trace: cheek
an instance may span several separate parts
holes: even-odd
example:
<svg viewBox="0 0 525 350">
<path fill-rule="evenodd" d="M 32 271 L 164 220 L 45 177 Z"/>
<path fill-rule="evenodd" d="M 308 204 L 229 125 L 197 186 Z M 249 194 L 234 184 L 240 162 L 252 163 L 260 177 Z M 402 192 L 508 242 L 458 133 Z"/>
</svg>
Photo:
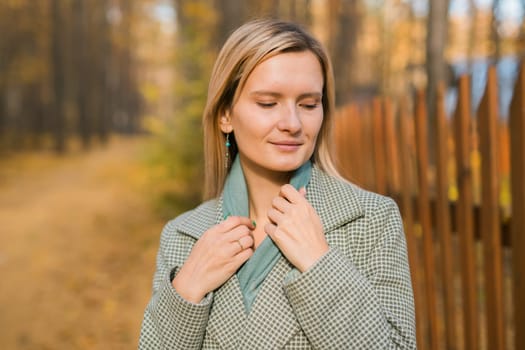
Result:
<svg viewBox="0 0 525 350">
<path fill-rule="evenodd" d="M 232 118 L 232 125 L 236 134 L 243 138 L 248 140 L 257 137 L 261 137 L 267 134 L 272 129 L 273 125 L 270 116 L 259 112 L 253 108 L 238 108 Z"/>
<path fill-rule="evenodd" d="M 244 120 L 237 120 L 237 122 L 232 126 L 234 126 L 234 130 L 236 137 L 237 140 L 247 141 L 248 140 L 252 140 L 256 137 L 259 136 L 260 130 L 255 124 L 256 123 L 251 123 L 250 121 Z"/>
<path fill-rule="evenodd" d="M 322 115 L 313 120 L 306 126 L 308 129 L 308 131 L 312 137 L 314 139 L 318 137 L 323 123 L 323 117 Z"/>
</svg>

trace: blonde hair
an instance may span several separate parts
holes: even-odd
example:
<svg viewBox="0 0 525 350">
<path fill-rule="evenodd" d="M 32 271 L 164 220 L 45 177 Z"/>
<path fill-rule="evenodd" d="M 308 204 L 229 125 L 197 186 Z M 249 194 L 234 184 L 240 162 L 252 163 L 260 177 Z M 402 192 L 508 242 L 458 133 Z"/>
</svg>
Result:
<svg viewBox="0 0 525 350">
<path fill-rule="evenodd" d="M 204 200 L 218 197 L 221 193 L 230 167 L 225 156 L 227 149 L 225 145 L 225 136 L 220 127 L 220 119 L 235 103 L 249 75 L 259 63 L 280 53 L 310 51 L 318 58 L 323 72 L 324 82 L 322 102 L 324 115 L 323 123 L 320 130 L 311 160 L 327 173 L 340 177 L 330 156 L 329 140 L 333 121 L 335 104 L 334 81 L 332 68 L 329 57 L 321 44 L 311 35 L 299 26 L 293 23 L 270 19 L 261 19 L 246 23 L 233 32 L 225 43 L 220 52 L 213 68 L 209 84 L 207 101 L 203 115 L 205 175 Z M 236 156 L 237 148 L 233 134 L 231 134 L 229 152 L 231 161 Z"/>
</svg>

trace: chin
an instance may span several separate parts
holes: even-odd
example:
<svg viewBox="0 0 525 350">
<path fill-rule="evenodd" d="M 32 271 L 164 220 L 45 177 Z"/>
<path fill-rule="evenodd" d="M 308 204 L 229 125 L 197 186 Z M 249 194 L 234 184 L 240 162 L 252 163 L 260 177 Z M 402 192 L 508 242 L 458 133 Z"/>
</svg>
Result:
<svg viewBox="0 0 525 350">
<path fill-rule="evenodd" d="M 278 171 L 285 172 L 289 172 L 294 171 L 301 167 L 304 163 L 306 163 L 308 159 L 304 160 L 301 160 L 284 162 L 279 164 L 275 164 L 275 166 L 273 170 Z"/>
</svg>

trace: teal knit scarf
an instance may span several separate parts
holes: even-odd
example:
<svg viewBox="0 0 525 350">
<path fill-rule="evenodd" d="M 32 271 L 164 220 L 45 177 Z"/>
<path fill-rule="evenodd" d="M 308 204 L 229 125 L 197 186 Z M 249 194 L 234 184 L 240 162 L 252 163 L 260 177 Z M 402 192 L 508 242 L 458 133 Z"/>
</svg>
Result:
<svg viewBox="0 0 525 350">
<path fill-rule="evenodd" d="M 237 272 L 237 276 L 243 296 L 246 312 L 249 313 L 255 299 L 266 277 L 282 255 L 279 249 L 269 237 L 266 237 L 256 250 L 253 255 Z M 234 161 L 225 183 L 223 194 L 223 215 L 225 219 L 231 215 L 249 217 L 249 210 L 248 193 L 244 176 L 238 155 Z M 310 161 L 307 162 L 297 169 L 291 179 L 290 184 L 298 190 L 302 187 L 306 187 L 310 179 L 312 166 Z"/>
</svg>

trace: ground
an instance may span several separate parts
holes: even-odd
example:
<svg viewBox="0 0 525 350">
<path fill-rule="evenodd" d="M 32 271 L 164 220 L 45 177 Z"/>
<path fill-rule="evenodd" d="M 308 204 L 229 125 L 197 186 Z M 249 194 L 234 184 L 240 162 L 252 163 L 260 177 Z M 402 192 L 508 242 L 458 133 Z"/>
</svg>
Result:
<svg viewBox="0 0 525 350">
<path fill-rule="evenodd" d="M 113 141 L 106 147 L 98 147 L 88 152 L 75 152 L 60 157 L 44 152 L 18 155 L 0 159 L 0 295 L 0 343 L 2 349 L 136 349 L 144 307 L 150 297 L 155 255 L 163 220 L 154 214 L 147 191 L 144 168 L 138 160 L 144 141 L 139 139 L 119 139 Z"/>
</svg>

